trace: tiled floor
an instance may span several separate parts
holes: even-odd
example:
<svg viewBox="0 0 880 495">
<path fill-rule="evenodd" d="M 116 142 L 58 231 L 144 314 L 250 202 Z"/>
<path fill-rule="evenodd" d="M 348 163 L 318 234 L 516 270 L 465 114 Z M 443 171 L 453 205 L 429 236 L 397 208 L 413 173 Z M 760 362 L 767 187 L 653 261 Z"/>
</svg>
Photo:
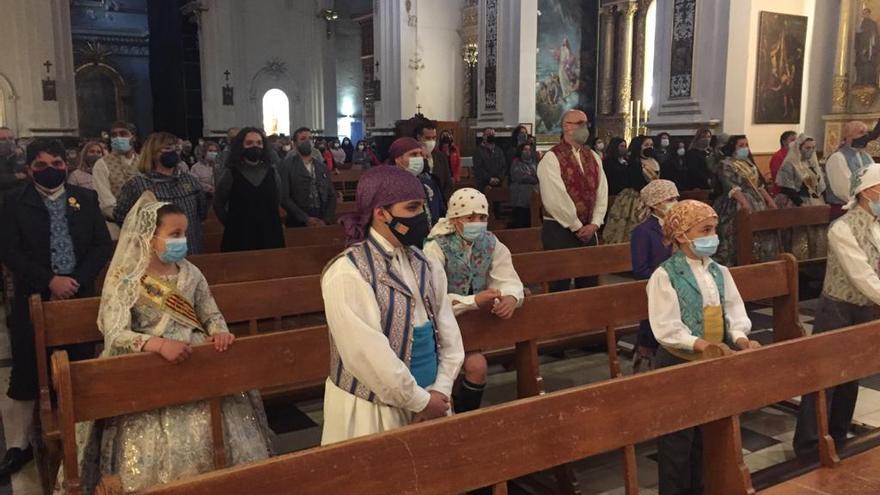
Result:
<svg viewBox="0 0 880 495">
<path fill-rule="evenodd" d="M 745 414 L 741 417 L 745 462 L 752 472 L 793 458 L 791 443 L 795 421 L 794 415 L 775 408 L 765 408 Z M 274 444 L 276 453 L 284 453 L 316 446 L 320 443 L 322 416 L 322 400 L 312 400 L 295 404 L 275 403 L 266 404 L 271 425 L 277 434 Z M 548 392 L 608 379 L 607 355 L 603 352 L 590 352 L 583 350 L 569 350 L 559 357 L 541 356 L 541 372 Z M 576 462 L 573 467 L 584 494 L 623 495 L 622 481 L 623 469 L 621 456 L 618 451 Z M 872 427 L 880 427 L 880 377 L 872 377 L 863 381 L 856 410 L 856 421 Z M 516 394 L 515 373 L 497 365 L 490 367 L 490 380 L 484 398 L 484 406 L 491 405 L 513 400 Z M 653 441 L 637 446 L 637 463 L 640 494 L 657 494 L 657 480 L 656 449 Z M 0 484 L 0 495 L 28 495 L 41 493 L 35 466 L 33 462 L 20 473 L 14 476 L 11 483 Z M 750 307 L 750 316 L 753 320 L 755 338 L 769 343 L 773 338 L 769 328 L 772 322 L 772 311 L 768 308 Z M 8 338 L 5 329 L 5 320 L 0 309 L 0 386 L 4 386 L 8 380 L 9 368 Z M 801 308 L 803 325 L 810 330 L 815 300 L 802 302 Z M 8 400 L 4 393 L 0 397 L 0 416 L 8 406 Z M 631 372 L 628 362 L 624 367 L 625 374 Z"/>
</svg>

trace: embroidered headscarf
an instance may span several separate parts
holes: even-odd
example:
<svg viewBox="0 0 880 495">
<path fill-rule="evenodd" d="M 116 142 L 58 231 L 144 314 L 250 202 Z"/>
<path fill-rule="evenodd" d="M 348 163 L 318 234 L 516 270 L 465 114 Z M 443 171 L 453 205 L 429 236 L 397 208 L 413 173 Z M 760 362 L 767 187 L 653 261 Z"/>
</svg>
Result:
<svg viewBox="0 0 880 495">
<path fill-rule="evenodd" d="M 364 239 L 375 208 L 388 206 L 400 202 L 425 199 L 425 190 L 421 182 L 408 171 L 393 166 L 381 166 L 369 169 L 361 175 L 357 185 L 356 196 L 357 212 L 340 216 L 339 221 L 345 228 L 347 244 L 353 244 Z"/>
<path fill-rule="evenodd" d="M 474 214 L 483 214 L 488 215 L 488 200 L 484 194 L 473 188 L 462 188 L 454 192 L 449 201 L 446 218 L 440 218 L 438 222 L 431 231 L 430 237 L 446 235 L 456 232 L 451 220 L 457 218 L 467 216 Z"/>
<path fill-rule="evenodd" d="M 403 137 L 395 140 L 389 148 L 389 155 L 386 164 L 396 166 L 395 160 L 404 154 L 414 149 L 422 148 L 422 145 L 416 139 L 409 137 Z"/>
<path fill-rule="evenodd" d="M 856 206 L 858 201 L 857 195 L 867 189 L 880 184 L 880 164 L 874 163 L 853 173 L 851 180 L 851 185 L 850 189 L 851 195 L 851 199 L 849 203 L 842 208 L 848 210 Z"/>
<path fill-rule="evenodd" d="M 674 182 L 663 179 L 658 179 L 650 182 L 641 190 L 640 197 L 645 206 L 652 207 L 670 199 L 674 199 L 679 196 L 679 192 Z"/>
<path fill-rule="evenodd" d="M 693 227 L 701 222 L 710 218 L 717 218 L 717 214 L 713 208 L 707 204 L 696 200 L 684 200 L 679 202 L 669 210 L 664 219 L 663 229 L 664 241 L 665 245 L 674 245 L 676 237 L 685 233 Z"/>
</svg>

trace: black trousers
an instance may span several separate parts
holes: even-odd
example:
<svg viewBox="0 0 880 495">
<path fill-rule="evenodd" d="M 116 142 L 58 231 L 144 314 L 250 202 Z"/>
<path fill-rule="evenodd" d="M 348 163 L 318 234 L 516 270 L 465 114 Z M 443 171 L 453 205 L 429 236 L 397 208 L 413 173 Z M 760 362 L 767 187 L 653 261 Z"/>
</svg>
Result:
<svg viewBox="0 0 880 495">
<path fill-rule="evenodd" d="M 590 246 L 594 246 L 598 244 L 598 238 L 596 234 L 587 242 L 583 242 L 571 231 L 563 227 L 557 222 L 544 219 L 542 226 L 542 243 L 545 250 L 555 250 Z M 595 287 L 598 283 L 598 276 L 592 276 L 590 277 L 581 277 L 575 278 L 575 287 L 578 289 L 590 287 Z M 571 279 L 550 282 L 550 292 L 557 292 L 571 289 Z"/>
<path fill-rule="evenodd" d="M 659 495 L 701 495 L 703 491 L 703 450 L 702 433 L 699 427 L 692 427 L 662 436 L 657 439 L 658 451 L 657 455 L 658 465 Z M 674 356 L 660 346 L 655 361 L 657 369 L 687 362 Z"/>
<path fill-rule="evenodd" d="M 28 294 L 21 295 L 16 294 L 13 307 L 9 334 L 12 358 L 12 365 L 7 396 L 14 400 L 36 400 L 38 396 L 38 382 L 36 360 L 36 348 L 34 338 L 34 332 L 30 315 L 28 300 Z M 93 358 L 95 354 L 95 345 L 90 343 L 67 346 L 62 348 L 68 351 L 69 357 L 72 361 Z M 83 293 L 78 297 L 86 297 L 94 295 L 93 293 Z"/>
<path fill-rule="evenodd" d="M 845 441 L 854 413 L 860 385 L 857 380 L 838 385 L 826 391 L 830 434 L 837 445 Z M 823 295 L 820 299 L 813 329 L 814 334 L 825 332 L 874 320 L 873 306 L 859 306 L 830 299 Z M 809 456 L 816 452 L 818 445 L 818 437 L 816 419 L 816 393 L 802 396 L 793 443 L 795 453 L 799 456 Z"/>
<path fill-rule="evenodd" d="M 513 207 L 512 212 L 512 222 L 509 228 L 527 228 L 531 226 L 531 211 L 530 207 Z"/>
</svg>

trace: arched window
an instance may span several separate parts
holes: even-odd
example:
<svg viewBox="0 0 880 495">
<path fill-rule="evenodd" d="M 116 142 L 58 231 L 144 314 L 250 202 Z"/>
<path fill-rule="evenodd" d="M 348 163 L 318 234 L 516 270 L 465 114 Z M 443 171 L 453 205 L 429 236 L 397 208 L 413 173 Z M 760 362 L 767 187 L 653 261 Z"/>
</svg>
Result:
<svg viewBox="0 0 880 495">
<path fill-rule="evenodd" d="M 289 99 L 283 91 L 276 88 L 267 91 L 264 95 L 262 100 L 263 116 L 263 127 L 264 131 L 267 135 L 280 134 L 290 135 Z"/>
<path fill-rule="evenodd" d="M 8 126 L 6 115 L 5 103 L 7 96 L 3 89 L 0 85 L 0 126 Z"/>
</svg>

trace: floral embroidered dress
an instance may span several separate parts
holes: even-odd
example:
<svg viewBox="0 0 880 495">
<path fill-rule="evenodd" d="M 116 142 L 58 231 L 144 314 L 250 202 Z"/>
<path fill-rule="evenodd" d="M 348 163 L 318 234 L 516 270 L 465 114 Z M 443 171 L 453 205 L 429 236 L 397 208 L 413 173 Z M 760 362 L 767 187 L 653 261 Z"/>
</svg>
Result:
<svg viewBox="0 0 880 495">
<path fill-rule="evenodd" d="M 717 198 L 713 206 L 719 217 L 717 232 L 720 239 L 720 244 L 715 259 L 724 266 L 736 266 L 736 216 L 740 206 L 733 196 L 737 192 L 741 192 L 745 197 L 753 212 L 765 211 L 767 207 L 761 192 L 765 187 L 764 180 L 755 164 L 747 160 L 741 160 L 728 157 L 721 163 L 720 180 L 723 194 Z M 753 234 L 753 256 L 756 261 L 768 261 L 773 259 L 779 254 L 779 236 L 776 230 Z"/>
<path fill-rule="evenodd" d="M 620 180 L 619 192 L 609 210 L 607 220 L 602 234 L 603 242 L 607 244 L 625 243 L 629 242 L 632 230 L 642 222 L 648 215 L 648 210 L 641 201 L 639 193 L 646 184 L 659 178 L 660 166 L 654 158 L 642 158 L 637 160 L 631 160 L 624 171 Z"/>
<path fill-rule="evenodd" d="M 229 330 L 211 294 L 206 280 L 198 268 L 185 260 L 179 263 L 177 275 L 158 277 L 143 274 L 146 263 L 116 260 L 127 257 L 147 257 L 143 242 L 153 235 L 141 233 L 135 241 L 124 225 L 117 252 L 108 272 L 99 315 L 99 327 L 104 335 L 104 349 L 101 358 L 139 352 L 152 336 L 181 341 L 196 345 L 206 342 L 209 337 Z M 213 460 L 209 404 L 203 401 L 119 417 L 77 424 L 77 440 L 83 493 L 92 493 L 102 474 L 120 475 L 125 492 L 134 491 L 213 470 Z M 222 403 L 223 422 L 228 466 L 266 459 L 270 454 L 270 432 L 260 397 L 256 390 L 225 397 Z M 185 309 L 171 312 L 161 301 L 163 295 L 177 299 Z M 140 215 L 144 210 L 142 197 L 131 214 Z M 155 210 L 151 219 L 141 222 L 146 226 L 155 226 Z M 134 279 L 132 272 L 143 275 Z M 60 492 L 60 478 L 55 492 Z"/>
</svg>

